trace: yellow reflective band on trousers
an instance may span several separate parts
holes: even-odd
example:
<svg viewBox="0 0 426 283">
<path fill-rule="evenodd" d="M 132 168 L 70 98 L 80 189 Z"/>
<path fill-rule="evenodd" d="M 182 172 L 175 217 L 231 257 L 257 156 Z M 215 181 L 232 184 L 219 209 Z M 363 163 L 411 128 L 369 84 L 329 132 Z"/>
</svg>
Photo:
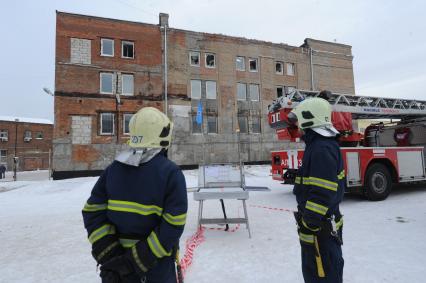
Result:
<svg viewBox="0 0 426 283">
<path fill-rule="evenodd" d="M 106 203 L 100 204 L 92 204 L 86 203 L 83 209 L 83 212 L 94 212 L 98 211 L 105 210 L 107 209 L 107 205 Z"/>
<path fill-rule="evenodd" d="M 341 173 L 339 173 L 338 177 L 337 175 L 338 180 L 341 180 L 345 178 L 345 170 L 342 170 Z"/>
<path fill-rule="evenodd" d="M 335 223 L 337 231 L 338 230 L 343 226 L 343 216 L 339 221 Z"/>
<path fill-rule="evenodd" d="M 186 212 L 185 214 L 177 215 L 175 216 L 168 213 L 166 213 L 161 216 L 169 223 L 169 224 L 178 226 L 185 225 L 186 221 Z"/>
<path fill-rule="evenodd" d="M 148 215 L 155 214 L 161 217 L 163 209 L 155 205 L 145 205 L 134 202 L 115 200 L 108 200 L 108 210 L 124 212 L 135 213 L 146 216 Z"/>
<path fill-rule="evenodd" d="M 115 227 L 109 224 L 106 224 L 93 231 L 89 236 L 89 242 L 92 244 L 96 242 L 96 241 L 109 234 L 115 234 Z"/>
<path fill-rule="evenodd" d="M 319 187 L 333 191 L 337 191 L 338 184 L 334 182 L 329 181 L 325 179 L 314 177 L 304 177 L 303 180 L 303 184 L 306 185 L 311 185 Z"/>
<path fill-rule="evenodd" d="M 328 210 L 328 208 L 324 206 L 311 201 L 307 201 L 305 207 L 307 209 L 317 213 L 321 215 L 325 216 Z"/>
<path fill-rule="evenodd" d="M 139 257 L 138 254 L 136 247 L 137 246 L 134 246 L 130 249 L 132 249 L 132 255 L 135 261 L 138 266 L 143 272 L 147 272 L 148 270 L 149 269 L 145 267 L 142 263 L 142 262 Z"/>
<path fill-rule="evenodd" d="M 126 248 L 130 248 L 134 246 L 139 240 L 133 239 L 129 239 L 119 238 L 119 241 L 122 247 Z"/>
<path fill-rule="evenodd" d="M 153 253 L 157 258 L 161 258 L 165 256 L 170 256 L 171 254 L 171 252 L 166 252 L 166 251 L 159 241 L 157 236 L 155 232 L 153 230 L 149 236 L 148 235 L 147 241 L 150 248 Z"/>
<path fill-rule="evenodd" d="M 311 244 L 315 243 L 314 242 L 314 235 L 309 234 L 299 233 L 299 237 L 300 241 L 305 242 Z"/>
</svg>

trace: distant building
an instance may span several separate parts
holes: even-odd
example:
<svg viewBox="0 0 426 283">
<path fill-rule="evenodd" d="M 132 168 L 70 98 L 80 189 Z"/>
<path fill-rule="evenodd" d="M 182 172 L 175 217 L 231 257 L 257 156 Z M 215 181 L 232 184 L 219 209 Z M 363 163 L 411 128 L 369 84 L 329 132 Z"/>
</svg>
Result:
<svg viewBox="0 0 426 283">
<path fill-rule="evenodd" d="M 311 39 L 306 39 L 303 45 L 299 47 L 243 38 L 175 29 L 168 26 L 168 14 L 160 14 L 158 25 L 57 12 L 56 35 L 56 53 L 54 154 L 53 158 L 54 178 L 98 173 L 108 165 L 119 151 L 123 149 L 128 138 L 128 123 L 133 113 L 145 106 L 153 106 L 165 111 L 174 122 L 173 143 L 169 151 L 169 157 L 180 165 L 194 165 L 203 162 L 229 162 L 238 160 L 238 147 L 243 161 L 248 162 L 269 161 L 271 151 L 285 146 L 267 124 L 267 106 L 274 99 L 294 89 L 328 89 L 334 92 L 354 94 L 354 85 L 351 46 Z M 203 107 L 203 125 L 198 125 L 196 121 L 197 107 L 200 101 Z M 235 132 L 240 129 L 239 137 Z M 120 104 L 116 103 L 119 96 Z"/>
<path fill-rule="evenodd" d="M 26 118 L 18 117 L 0 116 L 0 163 L 6 165 L 8 171 L 13 170 L 13 158 L 18 156 L 18 171 L 44 169 L 48 169 L 50 162 L 49 158 L 52 150 L 53 123 L 49 120 L 43 119 Z"/>
</svg>

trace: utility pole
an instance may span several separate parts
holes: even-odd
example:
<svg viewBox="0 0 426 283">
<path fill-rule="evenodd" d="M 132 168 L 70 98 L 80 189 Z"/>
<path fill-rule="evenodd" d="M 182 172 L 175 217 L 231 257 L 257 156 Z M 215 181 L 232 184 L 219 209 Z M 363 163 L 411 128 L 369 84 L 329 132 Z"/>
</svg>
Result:
<svg viewBox="0 0 426 283">
<path fill-rule="evenodd" d="M 19 119 L 15 119 L 15 139 L 14 156 L 13 160 L 14 164 L 14 169 L 13 180 L 16 181 L 17 181 L 17 165 L 18 161 L 17 152 L 17 147 L 18 131 L 18 125 Z"/>
</svg>

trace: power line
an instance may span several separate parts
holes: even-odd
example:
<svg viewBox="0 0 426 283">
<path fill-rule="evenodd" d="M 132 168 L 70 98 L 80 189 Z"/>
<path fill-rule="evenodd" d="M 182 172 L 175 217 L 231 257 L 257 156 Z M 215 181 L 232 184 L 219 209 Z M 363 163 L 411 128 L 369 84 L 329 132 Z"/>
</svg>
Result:
<svg viewBox="0 0 426 283">
<path fill-rule="evenodd" d="M 136 9 L 148 15 L 156 17 L 157 15 L 153 13 L 140 8 L 136 6 L 124 1 L 125 0 L 115 0 L 131 8 Z"/>
</svg>

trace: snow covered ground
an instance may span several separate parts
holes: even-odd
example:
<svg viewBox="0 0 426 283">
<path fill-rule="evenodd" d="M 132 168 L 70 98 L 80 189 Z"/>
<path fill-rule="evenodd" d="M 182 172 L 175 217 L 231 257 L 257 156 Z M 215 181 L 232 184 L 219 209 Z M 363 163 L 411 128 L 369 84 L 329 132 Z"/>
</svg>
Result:
<svg viewBox="0 0 426 283">
<path fill-rule="evenodd" d="M 94 261 L 90 255 L 90 248 L 82 222 L 81 210 L 97 178 L 80 178 L 57 181 L 42 180 L 35 181 L 0 182 L 0 283 L 52 282 L 99 282 Z M 295 209 L 295 199 L 291 191 L 291 186 L 285 186 L 271 179 L 268 166 L 248 166 L 246 170 L 246 184 L 271 187 L 271 192 L 250 192 L 248 211 L 253 239 L 248 238 L 247 230 L 242 226 L 234 232 L 205 230 L 205 241 L 195 251 L 193 264 L 187 271 L 185 282 L 269 282 L 303 282 L 300 267 L 300 250 L 292 214 L 286 211 L 272 210 L 257 207 L 264 206 L 274 208 Z M 365 201 L 356 196 L 346 196 L 341 208 L 345 216 L 343 249 L 345 261 L 344 282 L 425 282 L 426 230 L 426 186 L 396 188 L 387 200 L 380 202 Z M 198 205 L 189 192 L 189 210 L 187 224 L 181 242 L 181 250 L 185 245 L 185 241 L 196 232 L 197 211 Z M 206 217 L 222 216 L 219 201 L 206 201 L 204 213 Z M 241 201 L 225 201 L 228 217 L 235 217 L 242 214 Z M 197 171 L 185 171 L 188 187 L 196 186 Z"/>
</svg>

